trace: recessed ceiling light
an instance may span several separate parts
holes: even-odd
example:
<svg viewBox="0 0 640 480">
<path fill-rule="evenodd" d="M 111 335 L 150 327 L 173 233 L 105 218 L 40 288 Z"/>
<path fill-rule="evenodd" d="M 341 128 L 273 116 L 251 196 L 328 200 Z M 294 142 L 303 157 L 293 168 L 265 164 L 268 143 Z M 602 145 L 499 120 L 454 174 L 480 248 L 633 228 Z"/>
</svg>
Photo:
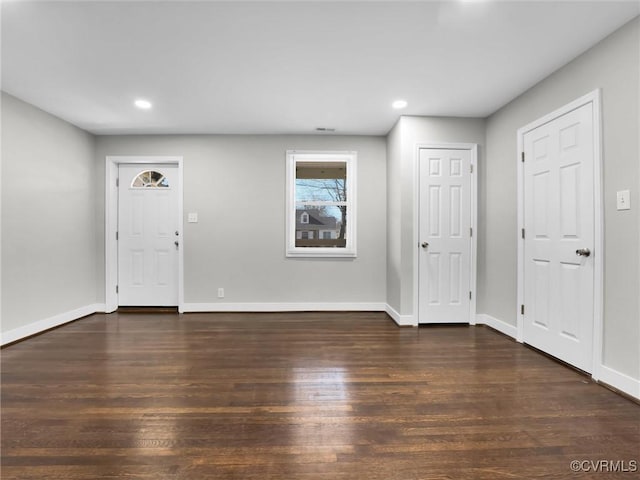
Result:
<svg viewBox="0 0 640 480">
<path fill-rule="evenodd" d="M 408 104 L 407 101 L 403 100 L 397 100 L 392 103 L 392 107 L 395 109 L 402 109 L 406 107 L 407 107 Z"/>
<path fill-rule="evenodd" d="M 144 109 L 150 109 L 152 106 L 151 102 L 148 101 L 143 99 L 139 99 L 134 101 L 134 103 L 137 108 Z"/>
</svg>

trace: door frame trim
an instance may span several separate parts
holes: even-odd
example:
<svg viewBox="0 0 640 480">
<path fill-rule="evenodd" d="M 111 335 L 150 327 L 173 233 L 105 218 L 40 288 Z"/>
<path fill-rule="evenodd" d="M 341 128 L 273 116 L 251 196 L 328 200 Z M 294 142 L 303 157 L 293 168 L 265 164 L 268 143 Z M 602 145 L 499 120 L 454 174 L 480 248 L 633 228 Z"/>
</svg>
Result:
<svg viewBox="0 0 640 480">
<path fill-rule="evenodd" d="M 415 159 L 413 163 L 415 181 L 414 186 L 414 217 L 413 221 L 414 227 L 413 237 L 414 245 L 412 251 L 414 256 L 413 263 L 414 267 L 413 282 L 413 302 L 415 325 L 420 325 L 419 310 L 419 283 L 420 267 L 419 263 L 420 243 L 419 235 L 420 215 L 420 150 L 427 149 L 468 150 L 471 154 L 471 164 L 474 168 L 470 178 L 471 190 L 470 194 L 471 206 L 471 222 L 473 233 L 471 238 L 470 267 L 470 286 L 472 294 L 470 301 L 469 318 L 469 325 L 476 325 L 477 273 L 477 248 L 478 228 L 477 224 L 478 210 L 478 144 L 472 143 L 418 143 L 414 152 Z"/>
<path fill-rule="evenodd" d="M 594 253 L 593 257 L 594 265 L 594 315 L 592 349 L 592 362 L 591 375 L 594 380 L 599 380 L 602 362 L 603 334 L 603 310 L 604 288 L 603 280 L 604 262 L 603 191 L 602 174 L 603 168 L 601 98 L 601 89 L 596 89 L 581 97 L 528 124 L 517 130 L 517 236 L 517 307 L 516 316 L 517 334 L 516 341 L 524 343 L 524 320 L 519 307 L 524 304 L 524 241 L 521 236 L 521 230 L 524 226 L 524 169 L 521 156 L 524 146 L 524 135 L 535 128 L 554 120 L 591 102 L 593 109 L 594 183 Z"/>
<path fill-rule="evenodd" d="M 120 164 L 161 164 L 178 165 L 178 222 L 180 226 L 181 236 L 180 240 L 182 248 L 178 251 L 178 311 L 182 313 L 184 305 L 184 249 L 185 245 L 184 236 L 183 209 L 183 157 L 179 156 L 106 156 L 105 169 L 105 297 L 106 313 L 114 312 L 118 307 L 118 296 L 116 290 L 118 275 L 118 253 L 116 237 L 118 222 L 118 188 L 115 183 L 118 176 L 118 169 Z"/>
</svg>

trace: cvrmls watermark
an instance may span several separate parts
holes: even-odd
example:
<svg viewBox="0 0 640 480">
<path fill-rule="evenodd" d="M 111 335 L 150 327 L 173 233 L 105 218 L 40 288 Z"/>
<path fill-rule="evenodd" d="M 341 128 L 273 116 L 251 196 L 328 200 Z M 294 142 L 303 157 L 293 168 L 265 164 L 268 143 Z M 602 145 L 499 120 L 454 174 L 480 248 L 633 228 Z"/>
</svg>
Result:
<svg viewBox="0 0 640 480">
<path fill-rule="evenodd" d="M 639 471 L 637 460 L 631 460 L 627 461 L 623 460 L 574 460 L 570 462 L 571 472 L 584 472 L 603 473 L 607 472 L 628 473 L 634 473 Z"/>
</svg>

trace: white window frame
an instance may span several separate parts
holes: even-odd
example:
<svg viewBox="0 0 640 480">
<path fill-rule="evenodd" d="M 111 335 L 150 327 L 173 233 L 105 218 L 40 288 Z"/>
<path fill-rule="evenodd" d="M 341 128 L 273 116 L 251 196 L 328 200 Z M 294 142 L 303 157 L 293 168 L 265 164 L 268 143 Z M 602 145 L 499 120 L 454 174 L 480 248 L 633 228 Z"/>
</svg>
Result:
<svg viewBox="0 0 640 480">
<path fill-rule="evenodd" d="M 356 200 L 357 196 L 356 181 L 357 152 L 353 151 L 299 151 L 292 150 L 287 151 L 286 186 L 287 209 L 286 216 L 286 257 L 357 257 L 356 244 L 357 217 Z M 296 237 L 296 204 L 295 197 L 296 165 L 297 161 L 310 162 L 346 162 L 346 179 L 347 199 L 346 204 L 348 216 L 345 247 L 296 247 L 295 243 Z M 328 202 L 308 202 L 304 205 L 326 205 Z"/>
</svg>

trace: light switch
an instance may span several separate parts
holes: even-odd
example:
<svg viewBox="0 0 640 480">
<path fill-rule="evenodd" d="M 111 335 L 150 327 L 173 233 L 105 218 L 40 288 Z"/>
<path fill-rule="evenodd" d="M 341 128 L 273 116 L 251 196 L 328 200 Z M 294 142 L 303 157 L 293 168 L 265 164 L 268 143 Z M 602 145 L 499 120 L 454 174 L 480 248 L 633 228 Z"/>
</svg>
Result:
<svg viewBox="0 0 640 480">
<path fill-rule="evenodd" d="M 198 221 L 198 213 L 188 213 L 188 223 L 197 223 Z"/>
<path fill-rule="evenodd" d="M 618 191 L 617 194 L 617 210 L 630 210 L 631 206 L 630 205 L 630 191 L 628 190 L 624 190 L 622 191 Z"/>
</svg>

